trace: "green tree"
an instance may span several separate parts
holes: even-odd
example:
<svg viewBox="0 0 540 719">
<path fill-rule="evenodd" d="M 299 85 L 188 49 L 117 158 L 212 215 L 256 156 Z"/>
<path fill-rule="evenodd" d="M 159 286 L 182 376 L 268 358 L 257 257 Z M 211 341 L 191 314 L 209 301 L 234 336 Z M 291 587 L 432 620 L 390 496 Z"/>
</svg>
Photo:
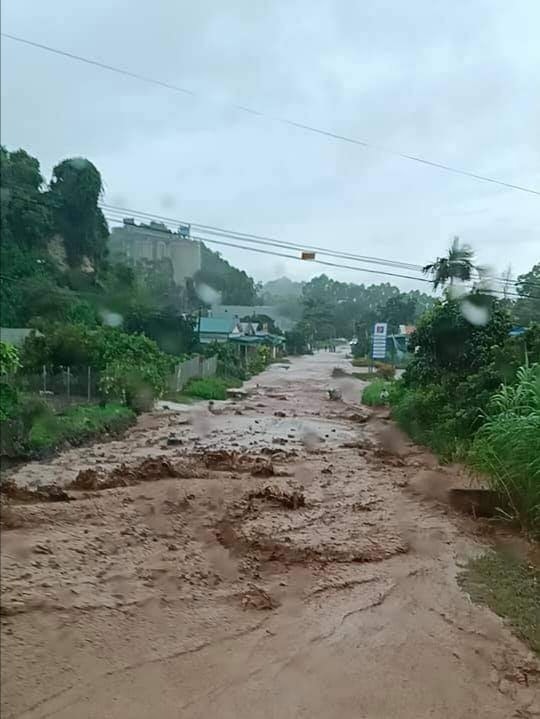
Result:
<svg viewBox="0 0 540 719">
<path fill-rule="evenodd" d="M 432 276 L 433 287 L 435 290 L 439 287 L 443 287 L 448 283 L 453 284 L 456 279 L 463 281 L 469 281 L 472 277 L 475 266 L 473 263 L 474 253 L 472 249 L 467 245 L 461 245 L 458 237 L 454 237 L 453 243 L 449 249 L 446 257 L 440 257 L 434 262 L 423 267 L 423 273 Z"/>
<path fill-rule="evenodd" d="M 378 310 L 378 316 L 380 320 L 388 323 L 388 327 L 389 333 L 396 334 L 399 330 L 399 325 L 409 325 L 413 323 L 416 315 L 416 302 L 414 298 L 403 293 L 401 293 L 389 298 L 383 306 Z"/>
<path fill-rule="evenodd" d="M 88 257 L 96 269 L 103 260 L 106 252 L 106 244 L 108 237 L 108 228 L 103 214 L 97 204 L 103 189 L 100 173 L 90 161 L 84 158 L 73 158 L 64 160 L 54 167 L 50 188 L 51 202 L 53 206 L 57 225 L 63 238 L 68 262 L 73 266 L 79 264 L 84 256 Z"/>
<path fill-rule="evenodd" d="M 201 269 L 195 277 L 195 285 L 204 284 L 221 294 L 221 303 L 226 304 L 249 305 L 257 304 L 257 294 L 254 280 L 244 272 L 234 267 L 217 253 L 212 251 L 201 243 Z M 202 303 L 195 297 L 193 300 L 195 305 Z"/>
<path fill-rule="evenodd" d="M 534 322 L 540 324 L 540 261 L 527 273 L 518 276 L 516 286 L 517 291 L 520 296 L 515 305 L 515 317 L 520 324 L 527 325 Z"/>
</svg>

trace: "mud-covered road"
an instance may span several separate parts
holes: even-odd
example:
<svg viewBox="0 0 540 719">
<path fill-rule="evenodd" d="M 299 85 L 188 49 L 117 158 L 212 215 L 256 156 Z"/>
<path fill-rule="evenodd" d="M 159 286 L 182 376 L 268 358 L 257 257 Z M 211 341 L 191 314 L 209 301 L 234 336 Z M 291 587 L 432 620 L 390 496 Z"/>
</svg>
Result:
<svg viewBox="0 0 540 719">
<path fill-rule="evenodd" d="M 404 440 L 384 415 L 370 416 L 359 405 L 361 382 L 350 378 L 331 379 L 333 367 L 351 368 L 343 354 L 322 353 L 273 367 L 247 384 L 251 394 L 241 401 L 177 409 L 169 407 L 145 416 L 124 439 L 68 451 L 51 462 L 27 464 L 13 475 L 18 486 L 53 483 L 65 488 L 71 501 L 4 504 L 2 515 L 2 717 L 9 719 L 179 719 L 284 719 L 302 717 L 326 719 L 522 718 L 539 716 L 538 677 L 532 656 L 493 613 L 472 604 L 455 579 L 467 558 L 483 549 L 469 527 L 441 501 L 456 474 Z M 325 390 L 340 386 L 344 401 L 328 401 Z"/>
</svg>

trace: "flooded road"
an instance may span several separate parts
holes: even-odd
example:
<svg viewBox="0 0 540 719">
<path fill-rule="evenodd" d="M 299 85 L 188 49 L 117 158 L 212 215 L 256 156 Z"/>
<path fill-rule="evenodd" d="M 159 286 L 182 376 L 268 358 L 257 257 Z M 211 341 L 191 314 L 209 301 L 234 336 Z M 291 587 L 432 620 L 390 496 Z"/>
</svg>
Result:
<svg viewBox="0 0 540 719">
<path fill-rule="evenodd" d="M 20 487 L 52 483 L 66 488 L 73 501 L 10 506 L 2 515 L 2 717 L 17 719 L 103 719 L 189 718 L 258 719 L 305 717 L 327 719 L 418 719 L 422 717 L 502 719 L 537 716 L 537 689 L 531 655 L 494 614 L 471 603 L 455 580 L 466 559 L 483 549 L 440 499 L 453 474 L 426 453 L 410 444 L 381 413 L 369 416 L 359 403 L 362 383 L 350 377 L 331 378 L 333 368 L 352 369 L 343 354 L 321 353 L 270 368 L 246 384 L 246 399 L 178 409 L 170 405 L 143 417 L 124 439 L 68 451 L 49 462 L 28 463 L 12 475 Z M 329 401 L 327 389 L 340 388 L 343 401 Z"/>
</svg>

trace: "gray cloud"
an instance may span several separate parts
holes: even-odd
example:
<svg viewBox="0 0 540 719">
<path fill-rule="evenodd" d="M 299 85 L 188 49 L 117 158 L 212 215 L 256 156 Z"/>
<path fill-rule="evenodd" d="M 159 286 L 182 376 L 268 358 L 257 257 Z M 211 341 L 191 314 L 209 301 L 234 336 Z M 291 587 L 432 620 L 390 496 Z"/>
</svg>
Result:
<svg viewBox="0 0 540 719">
<path fill-rule="evenodd" d="M 23 0 L 2 6 L 2 30 L 195 90 L 201 96 L 193 98 L 63 59 L 6 40 L 2 42 L 2 142 L 10 147 L 23 146 L 39 157 L 46 173 L 63 157 L 83 154 L 97 163 L 106 184 L 108 201 L 185 219 L 412 262 L 424 262 L 441 253 L 454 233 L 473 245 L 483 262 L 500 269 L 511 261 L 516 272 L 527 270 L 540 256 L 540 199 L 321 137 L 237 112 L 229 103 L 249 104 L 273 116 L 282 116 L 520 184 L 540 187 L 540 93 L 538 87 L 540 5 L 534 0 L 478 0 L 453 3 L 377 1 L 371 3 L 239 0 L 233 5 L 202 0 L 196 4 L 167 0 L 139 4 L 122 0 L 99 0 L 83 8 L 63 0 L 40 4 Z M 225 248 L 223 254 L 262 280 L 285 272 L 301 278 L 323 269 Z M 374 276 L 336 269 L 336 278 L 372 282 Z"/>
</svg>

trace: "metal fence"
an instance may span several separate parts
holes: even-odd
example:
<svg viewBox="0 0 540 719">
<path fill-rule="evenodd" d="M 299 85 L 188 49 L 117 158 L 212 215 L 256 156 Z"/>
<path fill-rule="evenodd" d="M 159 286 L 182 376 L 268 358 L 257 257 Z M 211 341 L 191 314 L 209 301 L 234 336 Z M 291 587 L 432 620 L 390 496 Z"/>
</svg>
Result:
<svg viewBox="0 0 540 719">
<path fill-rule="evenodd" d="M 19 372 L 4 380 L 11 383 L 20 391 L 29 395 L 39 395 L 57 410 L 74 404 L 97 403 L 105 397 L 100 388 L 100 372 L 92 367 L 75 368 L 69 367 L 52 367 L 45 364 L 39 373 L 27 373 Z M 217 357 L 205 358 L 199 355 L 177 365 L 174 371 L 168 379 L 167 385 L 169 390 L 178 392 L 182 390 L 190 380 L 214 376 L 217 371 Z"/>
<path fill-rule="evenodd" d="M 93 403 L 99 402 L 102 396 L 99 385 L 100 375 L 98 371 L 91 367 L 76 368 L 66 367 L 53 367 L 44 365 L 40 373 L 18 373 L 11 378 L 15 386 L 22 392 L 41 396 L 58 409 L 72 404 Z"/>
</svg>

